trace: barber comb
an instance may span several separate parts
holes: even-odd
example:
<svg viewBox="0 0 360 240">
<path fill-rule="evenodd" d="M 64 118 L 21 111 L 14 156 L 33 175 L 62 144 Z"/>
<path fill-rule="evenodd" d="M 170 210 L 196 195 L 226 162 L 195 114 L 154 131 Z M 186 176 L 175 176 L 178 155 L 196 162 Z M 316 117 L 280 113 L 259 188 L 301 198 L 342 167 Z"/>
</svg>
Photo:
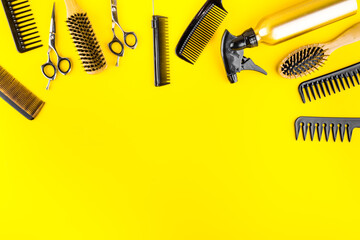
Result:
<svg viewBox="0 0 360 240">
<path fill-rule="evenodd" d="M 34 18 L 30 8 L 29 0 L 1 0 L 6 14 L 7 18 L 13 37 L 17 50 L 21 53 L 27 52 L 34 49 L 38 48 L 42 46 L 41 41 L 39 38 L 40 37 L 36 28 Z"/>
<path fill-rule="evenodd" d="M 330 137 L 330 132 L 332 132 L 334 142 L 336 141 L 338 133 L 340 133 L 340 138 L 343 143 L 345 136 L 346 131 L 347 133 L 349 143 L 352 138 L 353 132 L 355 128 L 360 128 L 360 118 L 335 118 L 313 117 L 301 117 L 296 120 L 295 125 L 296 139 L 299 139 L 300 131 L 302 130 L 304 141 L 308 134 L 308 130 L 310 133 L 311 141 L 313 141 L 315 136 L 315 132 L 316 130 L 320 142 L 324 131 L 325 132 L 325 136 L 327 142 Z"/>
</svg>

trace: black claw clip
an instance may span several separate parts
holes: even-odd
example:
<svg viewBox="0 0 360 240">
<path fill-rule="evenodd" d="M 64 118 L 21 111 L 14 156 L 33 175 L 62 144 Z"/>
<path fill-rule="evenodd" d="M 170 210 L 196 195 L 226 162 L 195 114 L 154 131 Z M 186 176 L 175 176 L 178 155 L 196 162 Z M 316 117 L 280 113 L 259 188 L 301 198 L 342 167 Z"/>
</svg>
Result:
<svg viewBox="0 0 360 240">
<path fill-rule="evenodd" d="M 267 72 L 260 67 L 255 64 L 251 59 L 244 56 L 244 48 L 248 48 L 255 47 L 258 45 L 252 29 L 249 29 L 243 34 L 237 37 L 233 35 L 226 29 L 223 35 L 221 45 L 221 52 L 228 78 L 231 83 L 235 83 L 239 80 L 237 78 L 237 74 L 243 70 L 251 70 L 259 72 L 267 75 Z M 239 43 L 242 43 L 240 47 Z"/>
</svg>

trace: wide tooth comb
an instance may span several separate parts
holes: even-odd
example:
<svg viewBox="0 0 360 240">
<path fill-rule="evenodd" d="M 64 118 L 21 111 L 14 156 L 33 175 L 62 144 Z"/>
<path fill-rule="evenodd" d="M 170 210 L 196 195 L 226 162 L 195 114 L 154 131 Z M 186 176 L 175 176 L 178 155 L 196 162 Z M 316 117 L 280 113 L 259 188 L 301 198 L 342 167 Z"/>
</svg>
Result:
<svg viewBox="0 0 360 240">
<path fill-rule="evenodd" d="M 325 98 L 328 94 L 329 96 L 333 93 L 336 94 L 336 90 L 340 93 L 342 89 L 345 90 L 360 84 L 359 80 L 360 66 L 360 61 L 359 63 L 349 66 L 339 70 L 328 74 L 311 80 L 306 81 L 300 84 L 298 88 L 300 96 L 303 102 L 306 103 L 306 96 L 309 101 L 313 100 L 317 100 L 317 96 L 320 99 L 323 95 Z M 321 91 L 318 91 L 320 87 Z"/>
<path fill-rule="evenodd" d="M 351 141 L 354 128 L 360 128 L 360 118 L 333 118 L 311 117 L 301 117 L 296 120 L 295 125 L 295 129 L 296 139 L 298 140 L 301 130 L 302 130 L 304 140 L 306 140 L 308 130 L 310 130 L 311 140 L 313 140 L 316 132 L 317 132 L 319 141 L 321 141 L 322 135 L 324 131 L 326 140 L 328 142 L 330 135 L 331 130 L 333 137 L 335 143 L 338 135 L 340 135 L 340 140 L 343 142 L 347 133 L 349 143 Z"/>
<path fill-rule="evenodd" d="M 176 54 L 182 59 L 192 64 L 194 64 L 224 19 L 226 17 L 227 13 L 222 4 L 222 0 L 208 0 L 197 14 L 188 27 L 182 36 L 177 46 L 176 50 Z"/>
<path fill-rule="evenodd" d="M 30 4 L 28 4 L 29 0 L 1 0 L 7 17 L 8 21 L 13 37 L 17 50 L 22 53 L 38 48 L 42 46 L 42 44 L 38 44 L 42 40 L 30 41 L 39 38 L 38 31 L 34 31 L 38 28 L 34 25 L 36 24 L 33 17 L 32 18 L 33 14 L 31 13 Z"/>
<path fill-rule="evenodd" d="M 155 15 L 152 22 L 153 31 L 154 45 L 154 55 L 155 77 L 155 86 L 157 87 L 164 86 L 170 84 L 170 70 L 169 51 L 169 47 L 168 24 L 168 19 L 167 17 Z"/>
<path fill-rule="evenodd" d="M 34 94 L 30 91 L 12 76 L 4 69 L 0 65 L 0 97 L 2 98 L 15 109 L 29 120 L 33 120 L 38 114 L 44 105 L 45 103 Z"/>
</svg>

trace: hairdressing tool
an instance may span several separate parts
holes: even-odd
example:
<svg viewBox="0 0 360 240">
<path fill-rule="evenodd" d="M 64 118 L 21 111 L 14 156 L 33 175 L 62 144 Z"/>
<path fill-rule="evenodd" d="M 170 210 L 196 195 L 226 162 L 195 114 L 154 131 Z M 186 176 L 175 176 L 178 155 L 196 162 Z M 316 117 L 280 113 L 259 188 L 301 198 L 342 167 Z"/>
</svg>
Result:
<svg viewBox="0 0 360 240">
<path fill-rule="evenodd" d="M 105 70 L 107 64 L 99 43 L 97 40 L 89 19 L 86 12 L 81 9 L 74 0 L 65 0 L 67 8 L 67 24 L 71 34 L 79 55 L 82 61 L 83 66 L 86 72 L 90 74 L 95 74 Z"/>
<path fill-rule="evenodd" d="M 245 48 L 257 47 L 261 42 L 273 45 L 277 44 L 313 30 L 355 14 L 357 11 L 357 0 L 307 0 L 262 19 L 254 29 L 250 28 L 240 35 L 236 37 L 232 35 L 226 30 L 223 36 L 221 47 L 221 51 L 225 66 L 228 78 L 231 83 L 237 82 L 237 72 L 241 72 L 243 62 L 248 61 L 243 52 Z"/>
<path fill-rule="evenodd" d="M 31 12 L 30 5 L 28 4 L 29 0 L 1 0 L 7 17 L 8 21 L 13 37 L 17 50 L 22 53 L 41 47 L 39 36 L 38 33 L 33 16 Z"/>
<path fill-rule="evenodd" d="M 298 89 L 302 100 L 305 104 L 306 100 L 305 95 L 305 92 L 310 102 L 311 100 L 311 95 L 315 101 L 317 96 L 321 99 L 322 95 L 325 97 L 327 92 L 330 97 L 331 92 L 336 93 L 336 88 L 340 93 L 341 89 L 346 90 L 345 83 L 348 88 L 352 86 L 360 85 L 358 74 L 360 74 L 360 63 L 355 64 L 325 75 L 316 78 L 308 81 L 306 81 L 300 84 Z"/>
<path fill-rule="evenodd" d="M 183 34 L 177 46 L 176 50 L 176 54 L 182 59 L 192 64 L 194 64 L 220 25 L 227 14 L 227 12 L 224 8 L 222 4 L 222 0 L 207 0 L 201 9 L 194 18 Z"/>
<path fill-rule="evenodd" d="M 64 75 L 65 75 L 71 71 L 71 62 L 68 58 L 64 58 L 60 57 L 56 49 L 55 45 L 56 29 L 55 8 L 55 4 L 54 2 L 53 8 L 50 27 L 49 43 L 48 56 L 48 60 L 45 64 L 41 66 L 41 69 L 43 74 L 49 81 L 47 86 L 46 89 L 49 90 L 51 82 L 55 79 L 57 74 L 57 70 Z M 57 68 L 51 60 L 50 55 L 51 50 L 53 50 L 57 56 L 58 61 L 57 64 Z M 63 62 L 67 62 L 68 64 L 67 69 L 62 71 L 61 67 L 61 63 Z M 48 68 L 48 67 L 52 68 L 53 72 L 53 74 L 49 76 L 46 72 L 46 68 Z"/>
<path fill-rule="evenodd" d="M 45 103 L 34 94 L 18 81 L 3 68 L 0 65 L 0 97 L 2 98 L 15 109 L 29 120 L 33 120 L 38 114 L 44 105 Z"/>
<path fill-rule="evenodd" d="M 153 1 L 153 10 L 152 25 L 153 31 L 154 53 L 154 64 L 155 82 L 155 86 L 158 87 L 170 84 L 170 70 L 169 51 L 169 47 L 168 24 L 168 18 L 163 16 L 155 15 L 154 4 L 154 0 Z"/>
<path fill-rule="evenodd" d="M 294 51 L 287 56 L 281 63 L 279 67 L 279 72 L 282 77 L 289 78 L 296 78 L 304 76 L 313 72 L 322 66 L 332 52 L 343 46 L 356 42 L 360 40 L 360 23 L 357 23 L 348 29 L 343 33 L 333 40 L 327 43 L 322 43 L 308 45 L 300 48 Z"/>
<path fill-rule="evenodd" d="M 117 0 L 111 0 L 112 21 L 112 31 L 114 35 L 113 39 L 108 45 L 111 52 L 117 56 L 117 60 L 116 65 L 117 67 L 119 63 L 119 58 L 123 56 L 124 54 L 124 45 L 119 39 L 116 35 L 115 31 L 115 27 L 116 25 L 120 28 L 123 33 L 124 40 L 123 40 L 126 46 L 132 49 L 136 49 L 138 42 L 137 37 L 134 32 L 125 32 L 121 26 L 120 26 L 118 18 L 117 5 Z M 133 44 L 129 44 L 128 42 L 128 38 L 129 36 L 133 36 L 135 40 Z M 120 45 L 120 51 L 116 51 L 113 47 L 113 43 L 114 44 L 117 43 Z"/>
<path fill-rule="evenodd" d="M 320 141 L 324 130 L 325 132 L 326 141 L 328 141 L 330 134 L 330 130 L 332 130 L 334 142 L 336 140 L 338 132 L 340 132 L 341 141 L 344 141 L 345 131 L 347 131 L 349 143 L 351 141 L 354 128 L 360 128 L 360 118 L 334 118 L 312 117 L 299 117 L 295 123 L 295 127 L 296 139 L 298 139 L 301 130 L 302 128 L 303 136 L 304 140 L 306 140 L 308 130 L 310 130 L 310 135 L 312 142 L 315 135 L 315 130 L 317 130 L 319 142 Z"/>
</svg>

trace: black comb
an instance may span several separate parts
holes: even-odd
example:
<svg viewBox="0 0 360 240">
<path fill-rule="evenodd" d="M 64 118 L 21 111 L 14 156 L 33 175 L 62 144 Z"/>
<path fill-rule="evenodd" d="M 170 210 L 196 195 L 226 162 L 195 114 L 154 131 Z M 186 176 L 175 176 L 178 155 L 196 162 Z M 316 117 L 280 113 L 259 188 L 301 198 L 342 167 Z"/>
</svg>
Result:
<svg viewBox="0 0 360 240">
<path fill-rule="evenodd" d="M 325 132 L 326 141 L 329 141 L 330 131 L 332 131 L 334 141 L 336 141 L 337 136 L 339 131 L 341 140 L 343 143 L 346 131 L 347 133 L 349 142 L 351 141 L 354 128 L 360 128 L 360 118 L 334 118 L 312 117 L 301 117 L 296 120 L 295 125 L 296 139 L 298 139 L 301 130 L 302 128 L 303 136 L 304 140 L 306 140 L 307 132 L 310 131 L 310 135 L 312 142 L 315 135 L 315 129 L 317 132 L 319 141 L 321 141 L 322 133 Z"/>
<path fill-rule="evenodd" d="M 30 9 L 29 0 L 1 0 L 5 11 L 17 50 L 22 53 L 41 47 L 39 36 L 38 33 L 33 16 Z"/>
<path fill-rule="evenodd" d="M 154 45 L 154 56 L 155 78 L 155 86 L 158 87 L 170 84 L 170 73 L 169 52 L 169 48 L 168 25 L 168 18 L 163 16 L 154 15 L 152 22 L 153 31 Z"/>
<path fill-rule="evenodd" d="M 197 14 L 188 27 L 182 36 L 177 46 L 176 50 L 176 54 L 182 59 L 192 64 L 194 64 L 220 25 L 227 14 L 227 12 L 224 8 L 222 4 L 222 0 L 208 0 Z"/>
<path fill-rule="evenodd" d="M 355 87 L 355 86 L 360 84 L 358 74 L 360 74 L 360 63 L 355 64 L 339 70 L 317 78 L 304 82 L 299 85 L 299 93 L 303 102 L 306 103 L 305 93 L 310 102 L 312 99 L 317 100 L 317 97 L 320 98 L 323 96 L 331 95 L 331 92 L 336 93 L 336 89 L 339 93 L 341 89 L 345 90 L 351 86 Z"/>
</svg>

